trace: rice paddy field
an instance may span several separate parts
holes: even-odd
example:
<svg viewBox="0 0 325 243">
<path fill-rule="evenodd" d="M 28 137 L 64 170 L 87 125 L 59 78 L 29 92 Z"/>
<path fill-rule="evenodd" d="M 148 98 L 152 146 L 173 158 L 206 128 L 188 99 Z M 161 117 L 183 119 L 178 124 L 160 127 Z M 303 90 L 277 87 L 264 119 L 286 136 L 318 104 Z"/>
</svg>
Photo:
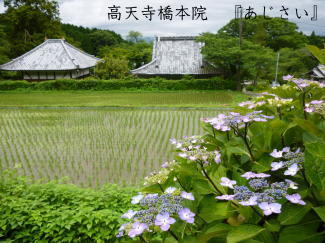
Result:
<svg viewBox="0 0 325 243">
<path fill-rule="evenodd" d="M 170 152 L 173 148 L 169 143 L 170 138 L 180 138 L 185 135 L 193 135 L 204 134 L 200 124 L 200 118 L 217 115 L 219 109 L 174 109 L 170 108 L 158 109 L 148 108 L 144 109 L 118 108 L 89 108 L 85 109 L 77 108 L 45 108 L 41 109 L 29 108 L 27 109 L 0 109 L 0 165 L 2 170 L 15 167 L 19 168 L 19 173 L 30 177 L 35 180 L 42 179 L 46 181 L 60 179 L 64 177 L 69 177 L 67 181 L 85 187 L 98 187 L 106 183 L 116 183 L 124 185 L 138 185 L 146 175 L 158 168 L 164 161 L 172 159 L 175 154 Z"/>
</svg>

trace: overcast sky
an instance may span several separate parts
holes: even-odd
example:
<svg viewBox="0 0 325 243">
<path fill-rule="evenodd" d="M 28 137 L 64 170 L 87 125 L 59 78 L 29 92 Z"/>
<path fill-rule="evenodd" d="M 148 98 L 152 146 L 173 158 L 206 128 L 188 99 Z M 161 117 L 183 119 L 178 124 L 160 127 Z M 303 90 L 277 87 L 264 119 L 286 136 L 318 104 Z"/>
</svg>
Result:
<svg viewBox="0 0 325 243">
<path fill-rule="evenodd" d="M 308 34 L 314 29 L 318 35 L 325 35 L 325 0 L 226 0 L 59 0 L 61 22 L 88 27 L 95 27 L 103 29 L 107 29 L 115 31 L 124 36 L 131 30 L 140 31 L 144 36 L 195 35 L 204 32 L 215 32 L 230 21 L 234 17 L 235 5 L 240 4 L 246 9 L 250 6 L 259 14 L 263 14 L 264 5 L 266 7 L 270 16 L 279 17 L 283 14 L 280 10 L 282 5 L 289 9 L 289 20 L 296 22 L 302 31 Z M 158 16 L 154 16 L 151 22 L 145 19 L 140 13 L 146 5 L 151 5 L 157 10 L 160 6 L 164 7 L 170 5 L 174 11 L 182 5 L 190 10 L 194 7 L 198 7 L 201 5 L 207 9 L 206 11 L 208 19 L 207 21 L 194 21 L 189 17 L 182 22 L 178 17 L 174 17 L 174 21 L 161 21 Z M 107 16 L 108 8 L 114 5 L 121 6 L 122 17 L 121 21 L 109 21 Z M 125 20 L 126 15 L 125 11 L 125 7 L 138 7 L 137 15 L 140 21 L 130 20 Z M 313 5 L 318 5 L 318 21 L 313 21 L 310 19 L 313 14 Z M 0 0 L 0 12 L 4 12 L 3 0 Z M 296 16 L 296 7 L 298 12 L 302 17 L 298 20 Z M 309 13 L 308 17 L 304 15 L 304 9 Z M 273 10 L 268 9 L 273 6 Z"/>
</svg>

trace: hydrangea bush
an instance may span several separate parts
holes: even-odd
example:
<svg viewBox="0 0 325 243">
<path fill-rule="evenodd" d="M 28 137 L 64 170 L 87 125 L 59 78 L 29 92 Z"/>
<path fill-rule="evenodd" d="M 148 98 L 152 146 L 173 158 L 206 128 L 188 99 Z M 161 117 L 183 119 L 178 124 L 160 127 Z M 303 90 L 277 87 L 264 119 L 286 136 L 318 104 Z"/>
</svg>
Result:
<svg viewBox="0 0 325 243">
<path fill-rule="evenodd" d="M 294 78 L 289 75 L 283 78 L 289 82 L 281 87 L 276 87 L 249 101 L 241 103 L 234 111 L 211 118 L 202 118 L 202 123 L 207 132 L 205 136 L 190 136 L 179 140 L 171 139 L 177 153 L 175 160 L 163 163 L 161 170 L 146 177 L 143 190 L 131 200 L 140 207 L 137 211 L 130 210 L 121 216 L 126 221 L 120 228 L 118 238 L 128 241 L 155 242 L 273 242 L 320 242 L 324 240 L 325 200 L 325 156 L 324 85 L 318 82 Z"/>
</svg>

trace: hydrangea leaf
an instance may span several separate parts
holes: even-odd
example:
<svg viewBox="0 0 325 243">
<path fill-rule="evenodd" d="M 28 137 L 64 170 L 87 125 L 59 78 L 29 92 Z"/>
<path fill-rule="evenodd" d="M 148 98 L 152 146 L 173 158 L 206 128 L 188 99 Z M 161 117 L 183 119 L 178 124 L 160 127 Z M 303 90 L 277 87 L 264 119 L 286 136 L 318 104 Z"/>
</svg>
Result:
<svg viewBox="0 0 325 243">
<path fill-rule="evenodd" d="M 214 222 L 212 223 L 207 225 L 203 232 L 203 233 L 198 236 L 199 241 L 203 243 L 208 241 L 212 238 L 216 237 L 220 238 L 224 238 L 226 237 L 228 232 L 231 230 L 231 226 L 227 224 L 216 222 L 215 224 Z"/>
<path fill-rule="evenodd" d="M 281 230 L 279 237 L 278 243 L 296 243 L 300 242 L 302 243 L 304 242 L 321 243 L 322 237 L 318 232 L 317 234 L 317 229 L 320 225 L 317 223 L 311 223 L 307 224 L 297 225 L 292 226 L 288 226 Z"/>
<path fill-rule="evenodd" d="M 233 243 L 242 242 L 243 240 L 247 240 L 252 238 L 259 234 L 260 233 L 265 230 L 265 229 L 259 226 L 246 224 L 247 225 L 242 225 L 235 227 L 228 233 L 227 238 L 227 243 Z"/>
<path fill-rule="evenodd" d="M 315 185 L 319 190 L 325 190 L 325 152 L 324 148 L 325 146 L 325 142 L 319 139 L 318 141 L 317 139 L 313 141 L 315 142 L 306 143 L 305 146 L 306 150 L 305 151 L 305 170 L 307 178 L 311 185 Z M 304 137 L 305 138 L 309 135 L 305 134 Z"/>
<path fill-rule="evenodd" d="M 313 208 L 314 210 L 322 220 L 324 223 L 325 221 L 325 206 L 323 206 L 319 207 Z"/>
<path fill-rule="evenodd" d="M 215 220 L 218 220 L 225 219 L 229 217 L 231 213 L 231 209 L 229 205 L 229 202 L 217 202 L 217 201 L 214 196 L 212 196 L 206 195 L 201 201 L 199 207 L 199 216 L 209 223 Z"/>
<path fill-rule="evenodd" d="M 279 232 L 281 227 L 280 222 L 278 220 L 274 219 L 269 219 L 271 220 L 266 221 L 264 227 L 265 227 L 271 232 Z"/>
<path fill-rule="evenodd" d="M 311 204 L 308 204 L 304 206 L 291 204 L 292 203 L 288 203 L 284 205 L 282 209 L 282 213 L 278 216 L 278 220 L 281 224 L 282 225 L 290 225 L 299 223 L 303 218 L 310 210 L 312 208 Z"/>
</svg>

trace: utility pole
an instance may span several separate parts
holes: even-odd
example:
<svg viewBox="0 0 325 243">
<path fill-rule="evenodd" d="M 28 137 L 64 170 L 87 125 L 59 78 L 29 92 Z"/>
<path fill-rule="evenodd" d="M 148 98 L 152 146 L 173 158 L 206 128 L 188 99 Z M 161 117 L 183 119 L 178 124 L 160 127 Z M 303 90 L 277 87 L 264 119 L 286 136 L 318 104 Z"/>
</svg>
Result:
<svg viewBox="0 0 325 243">
<path fill-rule="evenodd" d="M 275 75 L 275 79 L 273 83 L 272 84 L 273 87 L 278 86 L 279 86 L 279 83 L 277 82 L 278 80 L 278 72 L 279 62 L 280 56 L 280 52 L 278 52 L 277 55 L 276 71 Z"/>
</svg>

